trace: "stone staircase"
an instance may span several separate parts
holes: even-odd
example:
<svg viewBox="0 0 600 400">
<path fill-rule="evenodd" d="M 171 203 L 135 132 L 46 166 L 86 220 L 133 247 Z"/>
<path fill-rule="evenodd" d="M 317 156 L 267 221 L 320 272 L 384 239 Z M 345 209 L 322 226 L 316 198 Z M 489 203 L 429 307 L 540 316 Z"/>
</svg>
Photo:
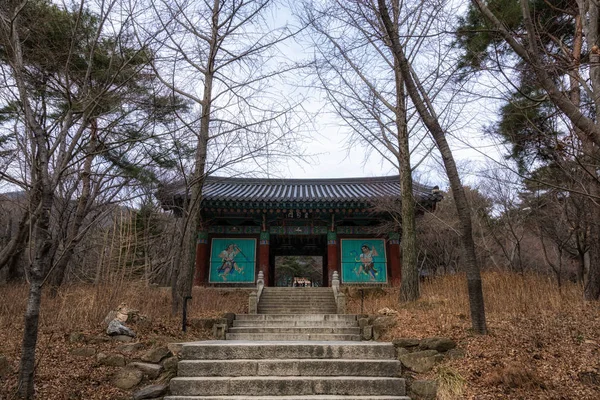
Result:
<svg viewBox="0 0 600 400">
<path fill-rule="evenodd" d="M 280 340 L 356 341 L 360 340 L 360 330 L 356 316 L 352 315 L 336 315 L 337 307 L 332 288 L 310 288 L 264 288 L 258 304 L 258 314 L 238 315 L 226 335 L 226 340 Z"/>
<path fill-rule="evenodd" d="M 337 307 L 332 288 L 324 287 L 315 288 L 311 287 L 302 288 L 274 287 L 265 287 L 262 292 L 258 306 L 258 314 L 337 314 Z"/>
<path fill-rule="evenodd" d="M 256 315 L 237 315 L 226 335 L 226 340 L 246 340 L 269 341 L 295 340 L 306 341 L 310 340 L 327 341 L 360 341 L 360 330 L 356 315 L 318 314 L 305 315 L 297 314 L 258 314 Z"/>
<path fill-rule="evenodd" d="M 289 341 L 267 342 L 223 341 L 208 341 L 184 344 L 177 377 L 170 381 L 171 395 L 164 400 L 363 400 L 410 400 L 405 395 L 405 380 L 400 377 L 401 363 L 397 360 L 393 345 L 389 343 L 363 342 L 301 342 Z"/>
<path fill-rule="evenodd" d="M 225 341 L 208 341 L 183 344 L 177 377 L 171 380 L 170 387 L 171 395 L 164 400 L 409 400 L 405 395 L 405 380 L 400 377 L 401 364 L 391 343 L 361 342 L 357 316 L 338 313 L 332 288 L 264 288 L 258 304 L 258 314 L 237 315 L 227 332 Z"/>
</svg>

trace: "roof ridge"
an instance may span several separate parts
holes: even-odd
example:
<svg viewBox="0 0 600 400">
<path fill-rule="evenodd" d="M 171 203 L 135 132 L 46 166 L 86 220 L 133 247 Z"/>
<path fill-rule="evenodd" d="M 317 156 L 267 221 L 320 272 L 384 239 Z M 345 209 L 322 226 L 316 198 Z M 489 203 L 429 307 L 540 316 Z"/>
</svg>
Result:
<svg viewBox="0 0 600 400">
<path fill-rule="evenodd" d="M 367 177 L 352 177 L 330 178 L 250 178 L 232 177 L 210 176 L 206 178 L 205 183 L 228 183 L 251 184 L 275 184 L 279 185 L 284 184 L 316 184 L 320 183 L 327 184 L 342 184 L 346 183 L 350 184 L 361 183 L 371 183 L 380 182 L 399 181 L 399 175 L 393 175 L 389 176 Z"/>
</svg>

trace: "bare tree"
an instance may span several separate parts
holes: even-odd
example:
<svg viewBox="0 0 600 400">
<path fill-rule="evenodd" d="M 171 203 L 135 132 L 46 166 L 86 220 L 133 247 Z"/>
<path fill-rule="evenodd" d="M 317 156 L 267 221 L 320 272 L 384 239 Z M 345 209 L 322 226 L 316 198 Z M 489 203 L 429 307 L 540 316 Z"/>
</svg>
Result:
<svg viewBox="0 0 600 400">
<path fill-rule="evenodd" d="M 544 27 L 538 24 L 536 16 L 537 9 L 533 8 L 529 1 L 521 0 L 515 5 L 519 14 L 518 24 L 520 29 L 510 29 L 508 23 L 502 20 L 499 13 L 480 0 L 473 0 L 472 4 L 477 11 L 481 13 L 491 28 L 517 57 L 522 65 L 526 65 L 537 83 L 545 92 L 549 99 L 568 120 L 573 134 L 581 141 L 586 156 L 582 168 L 587 178 L 587 182 L 580 190 L 588 194 L 593 203 L 589 211 L 592 215 L 589 237 L 591 243 L 600 243 L 600 207 L 597 203 L 600 196 L 600 186 L 597 170 L 600 141 L 600 125 L 595 117 L 600 103 L 600 51 L 598 46 L 600 35 L 598 20 L 600 13 L 600 4 L 593 1 L 578 1 L 560 10 L 565 21 L 572 20 L 572 24 L 565 25 L 573 31 L 568 33 L 572 40 L 566 45 L 561 38 L 550 34 Z M 587 300 L 600 300 L 600 247 L 593 245 L 590 249 L 590 269 L 584 291 Z M 586 50 L 589 54 L 589 60 L 582 57 Z M 582 103 L 583 96 L 590 101 L 586 104 Z"/>
<path fill-rule="evenodd" d="M 150 58 L 144 47 L 132 48 L 129 39 L 127 18 L 117 21 L 114 12 L 118 5 L 117 0 L 105 2 L 94 13 L 86 8 L 83 0 L 75 11 L 44 0 L 13 0 L 0 4 L 0 45 L 2 49 L 2 94 L 6 100 L 4 112 L 10 114 L 15 128 L 9 134 L 6 157 L 10 161 L 2 176 L 26 192 L 27 208 L 20 225 L 16 243 L 4 257 L 12 258 L 26 240 L 30 240 L 26 252 L 30 265 L 26 272 L 30 285 L 25 320 L 19 382 L 19 396 L 32 399 L 34 391 L 35 356 L 42 288 L 53 269 L 59 268 L 60 280 L 77 244 L 97 215 L 91 213 L 99 201 L 112 202 L 123 197 L 131 179 L 123 171 L 134 172 L 137 159 L 144 158 L 144 153 L 134 147 L 140 137 L 136 136 L 137 118 L 151 105 L 130 101 L 126 107 L 122 107 L 124 99 L 138 98 L 141 92 L 136 80 Z M 141 179 L 145 172 L 138 170 L 134 179 Z M 64 212 L 72 212 L 72 218 L 65 218 Z M 21 227 L 31 233 L 21 234 Z"/>
<path fill-rule="evenodd" d="M 273 27 L 268 16 L 276 2 L 272 0 L 215 0 L 206 2 L 152 0 L 147 3 L 151 12 L 144 14 L 148 19 L 139 23 L 136 33 L 142 42 L 151 37 L 156 45 L 156 56 L 153 64 L 155 72 L 164 84 L 191 103 L 194 111 L 191 118 L 181 116 L 179 120 L 189 147 L 194 153 L 190 161 L 181 164 L 188 200 L 184 210 L 184 224 L 181 239 L 181 258 L 175 260 L 175 273 L 173 283 L 173 312 L 177 310 L 181 298 L 191 292 L 195 256 L 196 236 L 203 226 L 201 215 L 202 188 L 205 177 L 218 171 L 232 175 L 250 171 L 273 174 L 273 161 L 283 155 L 300 157 L 300 122 L 293 113 L 297 103 L 292 97 L 286 98 L 280 94 L 285 85 L 281 78 L 297 68 L 297 64 L 282 62 L 281 47 L 297 32 L 287 26 Z"/>
<path fill-rule="evenodd" d="M 487 332 L 484 303 L 480 271 L 476 256 L 471 217 L 469 207 L 452 152 L 449 146 L 444 130 L 440 124 L 435 111 L 432 107 L 427 94 L 423 89 L 418 77 L 414 72 L 409 61 L 406 56 L 404 47 L 400 40 L 398 27 L 392 20 L 385 0 L 377 0 L 376 8 L 385 29 L 386 40 L 389 40 L 395 60 L 404 77 L 407 91 L 423 122 L 431 134 L 442 157 L 443 162 L 451 187 L 461 225 L 461 241 L 465 257 L 464 262 L 467 275 L 469 297 L 473 329 L 482 335 Z"/>
<path fill-rule="evenodd" d="M 402 214 L 393 230 L 402 229 L 402 272 L 401 301 L 413 301 L 419 298 L 419 279 L 417 259 L 415 217 L 416 207 L 413 191 L 414 168 L 420 166 L 430 155 L 433 145 L 427 139 L 426 132 L 406 93 L 403 74 L 394 58 L 389 45 L 382 34 L 383 28 L 370 1 L 341 1 L 333 0 L 328 2 L 305 1 L 302 7 L 302 17 L 311 28 L 310 35 L 316 54 L 313 70 L 316 74 L 316 86 L 325 92 L 332 107 L 350 131 L 348 143 L 349 149 L 359 144 L 365 148 L 365 162 L 372 162 L 369 156 L 375 152 L 399 171 L 402 203 Z M 395 3 L 393 18 L 394 24 L 402 30 L 403 45 L 409 48 L 411 60 L 423 59 L 432 51 L 422 39 L 426 34 L 440 27 L 433 27 L 443 19 L 444 8 L 421 1 Z M 431 88 L 431 99 L 442 93 L 448 78 L 440 63 L 427 70 L 426 86 Z"/>
</svg>

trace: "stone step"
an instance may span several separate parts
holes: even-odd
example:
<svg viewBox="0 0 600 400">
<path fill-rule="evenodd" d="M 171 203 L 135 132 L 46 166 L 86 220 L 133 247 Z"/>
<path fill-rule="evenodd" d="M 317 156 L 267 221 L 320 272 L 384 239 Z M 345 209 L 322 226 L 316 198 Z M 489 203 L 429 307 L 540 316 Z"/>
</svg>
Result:
<svg viewBox="0 0 600 400">
<path fill-rule="evenodd" d="M 324 309 L 314 310 L 308 310 L 301 308 L 259 308 L 258 311 L 259 314 L 310 314 L 314 312 L 333 312 L 333 309 L 328 309 L 322 310 Z"/>
<path fill-rule="evenodd" d="M 259 314 L 311 314 L 316 311 L 317 312 L 332 312 L 333 310 L 329 308 L 316 310 L 312 309 L 308 309 L 300 307 L 296 308 L 297 307 L 267 307 L 263 308 L 259 308 L 258 311 Z"/>
<path fill-rule="evenodd" d="M 164 397 L 164 400 L 412 400 L 406 396 L 395 396 L 391 395 L 387 396 L 367 396 L 345 395 L 303 395 L 281 396 L 245 396 L 170 396 Z"/>
<path fill-rule="evenodd" d="M 310 297 L 315 298 L 334 298 L 333 292 L 323 293 L 315 293 L 305 292 L 301 293 L 295 292 L 279 292 L 275 293 L 271 292 L 262 292 L 261 298 L 290 298 L 294 297 L 295 298 L 306 298 Z"/>
<path fill-rule="evenodd" d="M 267 300 L 262 299 L 257 303 L 260 305 L 267 304 L 271 305 L 278 304 L 296 304 L 306 306 L 311 306 L 330 305 L 334 306 L 338 303 L 332 300 L 299 300 L 295 299 L 275 300 Z"/>
<path fill-rule="evenodd" d="M 327 304 L 329 303 L 336 304 L 335 299 L 317 299 L 295 298 L 284 298 L 276 299 L 262 298 L 261 296 L 259 304 L 264 304 L 268 303 L 271 304 L 279 302 L 286 303 L 297 302 L 303 304 Z"/>
<path fill-rule="evenodd" d="M 304 308 L 308 310 L 315 309 L 315 310 L 324 309 L 328 310 L 331 309 L 337 309 L 335 303 L 330 304 L 326 303 L 302 304 L 290 302 L 291 303 L 259 303 L 257 308 Z M 328 314 L 326 313 L 319 313 L 322 314 Z"/>
<path fill-rule="evenodd" d="M 308 333 L 226 333 L 226 340 L 233 340 L 256 341 L 273 341 L 277 340 L 284 341 L 360 341 L 362 337 L 358 334 L 346 334 L 324 333 L 316 333 L 312 334 Z"/>
<path fill-rule="evenodd" d="M 262 302 L 258 304 L 259 309 L 261 307 L 265 308 L 282 307 L 282 308 L 289 307 L 297 308 L 318 309 L 322 308 L 327 309 L 332 308 L 336 308 L 336 303 L 313 303 L 311 304 L 307 303 L 301 304 L 303 303 L 296 303 L 292 302 L 286 303 L 262 303 Z"/>
<path fill-rule="evenodd" d="M 350 314 L 326 314 L 288 315 L 283 314 L 279 315 L 248 314 L 247 314 L 237 314 L 235 321 L 296 321 L 300 322 L 309 321 L 357 321 L 357 316 Z"/>
<path fill-rule="evenodd" d="M 308 334 L 360 334 L 360 327 L 334 327 L 330 326 L 312 327 L 298 327 L 282 326 L 278 327 L 268 326 L 257 326 L 253 327 L 233 327 L 228 330 L 228 333 L 275 333 Z"/>
<path fill-rule="evenodd" d="M 281 294 L 300 295 L 304 295 L 308 294 L 315 295 L 332 295 L 334 291 L 330 288 L 286 288 L 277 289 L 275 288 L 263 288 L 262 294 Z"/>
<path fill-rule="evenodd" d="M 289 300 L 298 301 L 312 301 L 316 302 L 331 301 L 335 301 L 335 298 L 332 296 L 313 296 L 309 295 L 305 296 L 270 296 L 266 295 L 260 297 L 259 302 L 270 301 L 291 301 Z"/>
<path fill-rule="evenodd" d="M 317 287 L 309 286 L 307 287 L 269 287 L 263 288 L 263 293 L 273 293 L 286 292 L 294 293 L 309 292 L 313 293 L 318 292 L 329 293 L 333 293 L 333 289 L 329 287 Z"/>
<path fill-rule="evenodd" d="M 396 360 L 326 359 L 293 359 L 279 360 L 275 359 L 261 360 L 252 360 L 243 359 L 239 360 L 183 360 L 178 363 L 178 377 L 195 376 L 276 376 L 374 376 L 399 377 L 401 373 L 401 363 Z"/>
<path fill-rule="evenodd" d="M 333 298 L 319 299 L 297 298 L 290 297 L 280 298 L 262 298 L 261 296 L 259 303 L 260 304 L 281 302 L 286 303 L 297 302 L 303 304 L 321 304 L 326 303 L 324 304 L 330 303 L 337 304 Z"/>
<path fill-rule="evenodd" d="M 300 315 L 306 315 L 304 310 L 291 310 L 287 309 L 285 310 L 270 310 L 272 311 L 267 310 L 265 311 L 259 312 L 260 314 L 271 315 L 293 314 Z"/>
<path fill-rule="evenodd" d="M 234 395 L 238 396 L 293 395 L 377 395 L 405 395 L 405 382 L 403 378 L 381 377 L 363 377 L 351 376 L 323 377 L 272 376 L 268 377 L 262 376 L 246 377 L 181 377 L 173 378 L 170 383 L 171 394 L 178 396 L 196 396 L 206 394 L 226 396 Z"/>
<path fill-rule="evenodd" d="M 379 359 L 396 360 L 396 355 L 394 347 L 391 343 L 363 342 L 320 342 L 316 341 L 304 342 L 290 342 L 282 341 L 260 342 L 236 341 L 214 341 L 191 342 L 182 345 L 182 358 L 188 360 L 217 360 L 250 359 L 260 360 L 265 359 Z"/>
<path fill-rule="evenodd" d="M 258 327 L 262 326 L 275 327 L 318 327 L 322 326 L 331 327 L 353 327 L 358 326 L 358 322 L 355 320 L 350 321 L 342 320 L 319 320 L 297 321 L 291 319 L 287 320 L 236 320 L 233 321 L 233 327 Z"/>
<path fill-rule="evenodd" d="M 262 303 L 257 304 L 259 308 L 301 308 L 309 310 L 313 309 L 317 310 L 322 309 L 326 310 L 335 309 L 337 310 L 337 307 L 335 303 L 311 303 L 289 302 L 284 302 Z"/>
</svg>

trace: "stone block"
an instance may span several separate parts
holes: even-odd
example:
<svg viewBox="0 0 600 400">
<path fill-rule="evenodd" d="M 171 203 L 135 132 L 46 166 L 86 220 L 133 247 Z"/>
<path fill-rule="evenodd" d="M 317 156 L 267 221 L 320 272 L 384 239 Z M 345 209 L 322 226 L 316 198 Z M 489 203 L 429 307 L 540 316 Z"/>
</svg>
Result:
<svg viewBox="0 0 600 400">
<path fill-rule="evenodd" d="M 137 362 L 133 362 L 127 365 L 130 367 L 135 368 L 141 371 L 151 379 L 155 379 L 159 377 L 163 369 L 162 365 L 158 364 L 151 363 Z"/>
<path fill-rule="evenodd" d="M 420 344 L 420 340 L 419 339 L 411 338 L 397 338 L 392 341 L 393 345 L 397 348 L 410 348 L 418 346 Z"/>
<path fill-rule="evenodd" d="M 109 336 L 125 335 L 126 336 L 134 337 L 136 336 L 135 332 L 126 326 L 122 324 L 119 320 L 115 319 L 109 323 L 106 332 Z"/>
<path fill-rule="evenodd" d="M 167 393 L 167 385 L 163 384 L 156 384 L 152 385 L 146 386 L 137 391 L 133 395 L 133 400 L 138 400 L 151 399 L 159 397 Z"/>
<path fill-rule="evenodd" d="M 183 347 L 183 343 L 169 343 L 168 345 L 167 343 L 167 347 L 172 353 L 172 354 L 178 357 L 180 356 Z"/>
<path fill-rule="evenodd" d="M 132 337 L 124 335 L 116 335 L 114 336 L 110 336 L 112 341 L 125 343 L 132 342 L 134 339 Z"/>
<path fill-rule="evenodd" d="M 443 355 L 439 354 L 436 350 L 425 350 L 423 351 L 419 351 L 402 355 L 399 355 L 399 359 L 405 367 L 415 372 L 420 373 L 424 373 L 429 371 L 439 362 L 443 359 Z"/>
<path fill-rule="evenodd" d="M 445 352 L 456 347 L 456 342 L 448 338 L 440 337 L 434 337 L 432 338 L 425 338 L 420 341 L 419 346 L 422 349 L 431 350 L 435 350 L 439 352 Z"/>
<path fill-rule="evenodd" d="M 215 340 L 226 340 L 227 326 L 226 324 L 216 324 L 214 325 L 213 326 L 213 336 Z"/>
<path fill-rule="evenodd" d="M 437 396 L 438 383 L 434 380 L 416 380 L 410 383 L 409 390 L 409 394 L 413 400 L 436 400 Z"/>
<path fill-rule="evenodd" d="M 160 363 L 163 359 L 168 357 L 172 355 L 172 354 L 168 347 L 159 347 L 150 350 L 141 356 L 141 360 L 145 362 L 154 363 Z"/>
<path fill-rule="evenodd" d="M 450 359 L 459 359 L 464 358 L 466 354 L 465 350 L 457 348 L 456 348 L 448 350 L 445 354 L 445 358 L 446 357 Z"/>
<path fill-rule="evenodd" d="M 88 338 L 87 342 L 91 344 L 96 344 L 105 343 L 111 341 L 111 338 L 106 336 L 94 336 L 89 338 Z"/>
<path fill-rule="evenodd" d="M 126 362 L 124 356 L 120 354 L 111 354 L 99 353 L 96 355 L 96 359 L 100 365 L 119 367 L 125 366 Z"/>
<path fill-rule="evenodd" d="M 400 347 L 401 348 L 397 348 L 396 351 L 397 355 L 399 356 L 407 354 L 411 353 L 409 352 L 411 351 L 406 348 Z"/>
<path fill-rule="evenodd" d="M 142 381 L 143 377 L 143 373 L 139 369 L 127 367 L 120 369 L 113 378 L 113 384 L 117 387 L 121 389 L 127 390 L 132 388 L 138 385 Z"/>
<path fill-rule="evenodd" d="M 145 346 L 141 343 L 124 343 L 126 344 L 122 344 L 117 347 L 117 351 L 121 351 L 120 352 L 129 354 L 132 353 L 142 350 Z"/>
<path fill-rule="evenodd" d="M 178 358 L 174 356 L 165 359 L 162 363 L 163 367 L 166 372 L 169 372 L 175 375 L 177 374 L 178 366 Z"/>
<path fill-rule="evenodd" d="M 363 340 L 372 340 L 373 338 L 373 327 L 369 325 L 368 326 L 364 326 L 361 330 L 361 336 Z"/>
<path fill-rule="evenodd" d="M 229 327 L 233 326 L 233 321 L 235 320 L 236 314 L 234 313 L 224 313 L 221 317 L 227 321 L 228 328 Z"/>
<path fill-rule="evenodd" d="M 195 329 L 206 330 L 210 330 L 213 326 L 219 320 L 212 318 L 190 318 L 192 319 L 188 319 L 187 325 Z"/>
</svg>

